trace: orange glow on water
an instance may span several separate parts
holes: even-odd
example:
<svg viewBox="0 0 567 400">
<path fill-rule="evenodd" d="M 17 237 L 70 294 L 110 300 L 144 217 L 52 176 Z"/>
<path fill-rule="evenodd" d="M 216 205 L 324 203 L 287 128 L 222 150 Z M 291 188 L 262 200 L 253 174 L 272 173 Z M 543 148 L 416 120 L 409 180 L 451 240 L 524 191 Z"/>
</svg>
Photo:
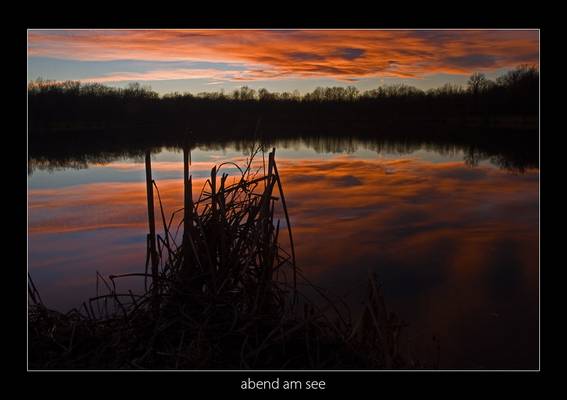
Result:
<svg viewBox="0 0 567 400">
<path fill-rule="evenodd" d="M 441 335 L 447 353 L 452 353 L 447 366 L 467 364 L 471 349 L 486 354 L 496 353 L 495 347 L 510 348 L 509 354 L 516 352 L 521 344 L 527 364 L 537 352 L 538 241 L 538 170 L 516 174 L 487 165 L 472 167 L 458 161 L 433 162 L 409 156 L 389 159 L 362 159 L 339 155 L 325 159 L 276 157 L 291 219 L 298 263 L 307 277 L 339 294 L 350 294 L 348 300 L 355 304 L 361 291 L 356 289 L 365 278 L 369 269 L 377 271 L 384 284 L 386 295 L 402 315 L 417 329 Z M 140 271 L 144 269 L 147 217 L 145 184 L 141 173 L 137 180 L 129 182 L 101 182 L 30 190 L 30 272 L 45 277 L 41 284 L 48 286 L 46 298 L 63 307 L 92 287 L 95 269 L 104 274 Z M 183 190 L 181 178 L 156 179 L 167 216 L 183 206 Z M 198 197 L 213 162 L 193 162 L 194 198 Z M 137 163 L 111 163 L 90 168 L 143 171 L 144 165 Z M 181 162 L 153 161 L 152 170 L 170 173 L 182 168 Z M 512 340 L 502 342 L 497 335 L 512 336 L 520 325 L 531 347 Z M 159 234 L 163 231 L 160 217 L 155 223 Z M 60 278 L 49 284 L 50 273 Z M 283 245 L 287 243 L 287 235 L 280 235 Z"/>
</svg>

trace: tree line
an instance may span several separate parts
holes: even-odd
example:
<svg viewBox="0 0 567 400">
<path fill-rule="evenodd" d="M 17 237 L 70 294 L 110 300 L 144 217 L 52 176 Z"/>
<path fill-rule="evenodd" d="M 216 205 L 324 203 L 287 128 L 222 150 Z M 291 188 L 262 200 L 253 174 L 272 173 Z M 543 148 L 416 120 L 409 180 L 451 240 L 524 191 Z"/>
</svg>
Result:
<svg viewBox="0 0 567 400">
<path fill-rule="evenodd" d="M 394 127 L 422 127 L 424 122 L 436 125 L 451 122 L 457 124 L 479 124 L 510 117 L 537 117 L 539 104 L 539 70 L 534 66 L 522 65 L 503 74 L 493 81 L 481 73 L 471 74 L 466 86 L 447 84 L 435 89 L 424 90 L 405 84 L 388 85 L 360 92 L 355 86 L 339 87 L 320 87 L 302 95 L 297 90 L 290 92 L 271 92 L 266 89 L 257 90 L 244 86 L 231 92 L 169 93 L 161 96 L 148 86 L 133 82 L 125 88 L 110 87 L 99 83 L 83 83 L 75 81 L 57 82 L 38 79 L 28 83 L 28 132 L 32 135 L 66 131 L 103 131 L 111 129 L 130 130 L 167 128 L 176 131 L 189 129 L 196 135 L 207 132 L 250 133 L 261 119 L 261 128 L 269 135 L 295 130 L 307 133 L 313 131 L 317 133 L 348 129 L 371 131 Z"/>
</svg>

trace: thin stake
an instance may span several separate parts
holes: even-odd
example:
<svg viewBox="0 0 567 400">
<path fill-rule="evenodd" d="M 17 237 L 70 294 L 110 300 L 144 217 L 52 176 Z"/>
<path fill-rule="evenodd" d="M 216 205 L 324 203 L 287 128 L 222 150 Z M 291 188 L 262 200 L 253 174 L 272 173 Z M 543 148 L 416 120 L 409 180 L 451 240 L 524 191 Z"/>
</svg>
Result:
<svg viewBox="0 0 567 400">
<path fill-rule="evenodd" d="M 192 235 L 193 210 L 192 191 L 192 181 L 189 170 L 190 158 L 190 152 L 188 143 L 186 138 L 183 150 L 184 176 L 184 222 L 183 245 L 183 250 L 184 254 L 183 265 L 184 269 L 189 268 L 191 258 L 190 254 L 191 248 L 189 244 L 189 239 Z"/>
<path fill-rule="evenodd" d="M 151 155 L 150 150 L 147 150 L 145 158 L 146 174 L 147 199 L 148 207 L 149 236 L 150 246 L 150 255 L 152 267 L 152 281 L 154 300 L 154 308 L 156 311 L 159 306 L 158 299 L 158 261 L 156 249 L 155 219 L 154 210 L 153 187 L 153 183 L 151 167 Z"/>
</svg>

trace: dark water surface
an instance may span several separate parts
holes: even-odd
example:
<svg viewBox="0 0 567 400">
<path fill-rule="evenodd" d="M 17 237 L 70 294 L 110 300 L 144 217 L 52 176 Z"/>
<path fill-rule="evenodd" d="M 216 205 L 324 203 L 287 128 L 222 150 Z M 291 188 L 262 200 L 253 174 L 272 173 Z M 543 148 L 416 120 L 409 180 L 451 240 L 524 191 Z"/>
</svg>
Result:
<svg viewBox="0 0 567 400">
<path fill-rule="evenodd" d="M 355 140 L 314 142 L 298 140 L 274 143 L 277 164 L 283 183 L 295 239 L 298 264 L 311 280 L 339 295 L 355 306 L 360 303 L 369 271 L 375 271 L 382 282 L 388 306 L 409 323 L 409 335 L 415 346 L 427 354 L 433 335 L 440 339 L 441 346 L 440 358 L 442 368 L 538 369 L 539 253 L 539 170 L 531 167 L 514 168 L 498 157 L 484 160 L 459 147 L 407 146 L 392 144 L 377 146 Z M 144 163 L 141 157 L 107 157 L 64 163 L 30 160 L 29 189 L 29 271 L 48 306 L 65 312 L 95 294 L 96 270 L 103 275 L 137 272 L 144 270 L 146 251 L 147 213 Z M 152 157 L 153 172 L 167 215 L 183 206 L 182 153 L 178 149 L 156 149 Z M 202 146 L 192 150 L 192 170 L 196 197 L 213 165 L 229 160 L 243 164 L 247 151 L 234 142 L 221 146 Z M 120 283 L 135 290 L 141 285 L 134 280 Z"/>
</svg>

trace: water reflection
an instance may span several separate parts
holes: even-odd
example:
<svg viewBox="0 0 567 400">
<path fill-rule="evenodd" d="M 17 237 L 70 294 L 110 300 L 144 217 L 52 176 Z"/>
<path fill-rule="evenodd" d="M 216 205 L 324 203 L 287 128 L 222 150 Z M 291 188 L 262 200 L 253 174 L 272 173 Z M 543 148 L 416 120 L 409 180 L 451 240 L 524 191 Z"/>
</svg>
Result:
<svg viewBox="0 0 567 400">
<path fill-rule="evenodd" d="M 339 136 L 319 137 L 318 136 L 280 138 L 276 140 L 262 139 L 265 148 L 276 147 L 280 150 L 289 150 L 300 155 L 303 148 L 319 154 L 359 154 L 363 153 L 383 155 L 405 155 L 421 151 L 425 155 L 437 155 L 444 158 L 457 158 L 464 161 L 468 165 L 476 165 L 485 160 L 502 168 L 522 172 L 526 169 L 538 167 L 539 159 L 537 142 L 531 143 L 525 140 L 501 143 L 496 140 L 490 145 L 465 144 L 439 140 L 429 141 L 410 139 L 371 139 L 367 138 L 361 139 L 353 136 L 337 137 Z M 120 159 L 142 161 L 147 148 L 153 147 L 155 151 L 167 150 L 176 151 L 180 148 L 178 144 L 136 144 L 119 145 L 109 148 L 103 145 L 81 150 L 73 149 L 44 149 L 38 154 L 32 154 L 28 162 L 28 173 L 32 174 L 36 170 L 54 171 L 68 168 L 81 169 L 88 168 L 89 164 L 106 164 Z M 243 139 L 227 141 L 194 141 L 190 149 L 211 152 L 235 151 L 245 155 L 258 140 Z"/>
<path fill-rule="evenodd" d="M 493 165 L 489 160 L 469 162 L 467 149 L 448 147 L 443 149 L 383 143 L 379 146 L 347 140 L 277 143 L 277 158 L 295 237 L 297 258 L 306 275 L 322 286 L 345 297 L 347 302 L 357 305 L 368 268 L 378 272 L 391 306 L 412 325 L 415 343 L 426 342 L 434 334 L 441 338 L 443 368 L 537 368 L 538 317 L 538 170 L 526 164 L 511 170 Z M 82 159 L 83 163 L 68 164 L 60 160 L 30 160 L 34 170 L 29 179 L 29 268 L 46 304 L 62 309 L 69 309 L 94 292 L 95 270 L 105 274 L 139 271 L 145 263 L 146 200 L 143 160 L 135 152 L 115 160 L 112 155 Z M 152 169 L 167 213 L 183 207 L 182 154 L 170 149 L 154 154 Z M 242 162 L 248 144 L 241 142 L 220 146 L 211 144 L 193 149 L 194 196 L 198 194 L 212 166 L 220 160 Z M 85 166 L 87 170 L 67 169 Z"/>
<path fill-rule="evenodd" d="M 363 280 L 368 268 L 375 269 L 384 282 L 386 294 L 394 307 L 423 331 L 440 335 L 444 344 L 443 360 L 446 366 L 486 367 L 535 365 L 537 358 L 538 218 L 537 171 L 531 171 L 521 175 L 510 174 L 488 166 L 470 167 L 458 162 L 434 163 L 409 159 L 375 162 L 355 160 L 334 161 L 325 163 L 309 162 L 288 166 L 282 174 L 287 189 L 295 234 L 298 238 L 296 252 L 312 278 L 323 286 L 347 294 Z M 351 304 L 356 304 L 357 296 L 350 294 Z"/>
</svg>

